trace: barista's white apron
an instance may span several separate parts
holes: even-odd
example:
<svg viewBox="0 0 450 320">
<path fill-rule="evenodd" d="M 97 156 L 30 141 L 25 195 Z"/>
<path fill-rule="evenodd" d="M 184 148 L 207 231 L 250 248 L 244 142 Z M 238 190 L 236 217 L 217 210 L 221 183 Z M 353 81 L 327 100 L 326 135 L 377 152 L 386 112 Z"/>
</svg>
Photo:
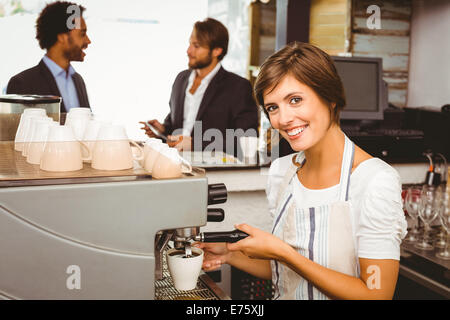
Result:
<svg viewBox="0 0 450 320">
<path fill-rule="evenodd" d="M 305 158 L 303 151 L 294 156 L 293 160 L 280 186 L 277 202 L 275 218 L 273 224 L 272 233 L 290 245 L 305 257 L 327 268 L 353 276 L 359 277 L 359 265 L 357 257 L 355 240 L 353 236 L 350 208 L 348 197 L 349 184 L 354 154 L 354 144 L 345 136 L 345 145 L 342 162 L 339 186 L 339 201 L 334 203 L 310 208 L 297 208 L 293 197 L 294 179 L 297 179 L 297 171 L 304 164 Z M 324 294 L 295 272 L 278 261 L 271 261 L 273 282 L 276 288 L 275 299 L 329 299 Z"/>
</svg>

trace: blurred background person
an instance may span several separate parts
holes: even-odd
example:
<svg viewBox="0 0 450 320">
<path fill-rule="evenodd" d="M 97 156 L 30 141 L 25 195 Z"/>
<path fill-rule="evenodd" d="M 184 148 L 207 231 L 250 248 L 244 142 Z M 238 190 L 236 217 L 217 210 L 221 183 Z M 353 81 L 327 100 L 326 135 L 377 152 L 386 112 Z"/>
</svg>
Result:
<svg viewBox="0 0 450 320">
<path fill-rule="evenodd" d="M 226 151 L 226 129 L 241 129 L 245 131 L 253 128 L 256 136 L 258 125 L 258 110 L 253 96 L 250 81 L 226 70 L 221 66 L 221 61 L 227 53 L 229 37 L 226 27 L 220 22 L 210 17 L 205 20 L 196 22 L 191 34 L 187 51 L 189 69 L 179 73 L 173 84 L 169 103 L 170 111 L 162 124 L 156 119 L 147 121 L 164 135 L 175 135 L 176 147 L 180 150 L 203 150 L 211 141 L 203 141 L 204 132 L 211 128 L 219 130 L 223 138 L 223 151 Z M 196 141 L 192 139 L 195 132 L 194 127 L 197 121 L 201 121 L 201 127 L 202 141 L 201 145 L 195 145 Z M 156 136 L 144 122 L 140 122 L 146 126 L 142 127 L 150 138 Z M 234 138 L 233 150 L 236 155 L 237 138 Z"/>
<path fill-rule="evenodd" d="M 62 98 L 60 113 L 63 115 L 72 108 L 79 107 L 90 107 L 85 84 L 83 79 L 70 64 L 71 61 L 83 61 L 86 55 L 84 51 L 91 42 L 87 34 L 87 27 L 82 15 L 85 8 L 74 3 L 58 1 L 47 5 L 41 12 L 36 22 L 36 37 L 41 48 L 46 50 L 46 54 L 37 65 L 14 76 L 9 80 L 6 92 L 10 94 L 23 94 L 54 95 Z M 60 121 L 64 121 L 64 115 Z"/>
</svg>

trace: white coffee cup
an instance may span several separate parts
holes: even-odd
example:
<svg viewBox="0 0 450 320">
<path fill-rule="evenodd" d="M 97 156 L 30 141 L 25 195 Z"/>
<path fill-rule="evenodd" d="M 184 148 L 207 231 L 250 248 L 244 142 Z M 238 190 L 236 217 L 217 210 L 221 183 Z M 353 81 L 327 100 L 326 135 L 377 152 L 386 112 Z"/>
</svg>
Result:
<svg viewBox="0 0 450 320">
<path fill-rule="evenodd" d="M 17 131 L 16 130 L 15 141 L 15 150 L 18 151 L 23 151 L 23 146 L 25 138 L 26 131 L 28 130 L 28 125 L 29 117 L 33 116 L 37 116 L 46 117 L 46 109 L 40 108 L 26 108 L 21 115 L 20 120 Z"/>
<path fill-rule="evenodd" d="M 110 123 L 102 121 L 92 119 L 87 122 L 87 123 L 86 127 L 82 141 L 87 145 L 92 154 L 101 126 L 110 124 Z M 91 162 L 91 160 L 85 160 L 85 162 Z"/>
<path fill-rule="evenodd" d="M 110 124 L 106 124 L 101 126 L 99 130 L 92 154 L 91 163 L 92 168 L 100 170 L 123 170 L 133 168 L 133 160 L 144 160 L 144 154 L 142 149 L 136 142 L 129 139 L 123 126 Z M 134 156 L 131 148 L 130 143 L 134 145 L 140 152 L 140 156 Z"/>
<path fill-rule="evenodd" d="M 67 116 L 65 123 L 66 126 L 70 126 L 73 129 L 76 139 L 81 141 L 83 139 L 87 125 L 91 119 L 90 111 L 88 110 L 90 112 L 88 113 L 84 112 L 80 112 L 70 113 Z M 86 109 L 88 108 L 79 108 L 82 109 Z"/>
<path fill-rule="evenodd" d="M 78 107 L 74 108 L 71 108 L 68 113 L 67 116 L 67 117 L 83 115 L 83 116 L 87 116 L 90 118 L 92 117 L 92 113 L 90 109 L 91 108 L 83 107 Z"/>
<path fill-rule="evenodd" d="M 145 142 L 144 147 L 144 159 L 142 162 L 142 166 L 147 172 L 151 173 L 152 171 L 153 166 L 156 159 L 159 154 L 159 151 L 163 148 L 168 148 L 169 146 L 163 143 L 160 139 L 151 138 Z"/>
<path fill-rule="evenodd" d="M 239 138 L 241 149 L 243 153 L 243 161 L 245 164 L 256 165 L 257 163 L 258 142 L 258 138 L 256 137 L 251 137 L 245 136 Z"/>
<path fill-rule="evenodd" d="M 31 164 L 40 164 L 40 160 L 48 137 L 49 127 L 52 126 L 56 126 L 60 124 L 55 121 L 47 121 L 47 119 L 40 119 L 34 121 L 35 124 L 29 145 L 27 150 L 27 162 Z"/>
<path fill-rule="evenodd" d="M 89 157 L 90 155 L 90 150 L 84 144 L 76 139 L 72 130 L 71 127 L 59 125 L 50 126 L 47 140 L 45 144 L 44 151 L 41 157 L 40 166 L 41 169 L 47 171 L 53 171 L 62 172 L 79 170 L 83 168 L 83 160 L 80 145 L 86 149 Z"/>
<path fill-rule="evenodd" d="M 152 168 L 152 177 L 156 179 L 162 179 L 177 178 L 181 177 L 183 173 L 192 173 L 192 167 L 189 162 L 182 158 L 179 154 L 177 149 L 169 147 L 166 148 L 161 148 L 157 157 L 156 158 Z"/>
<path fill-rule="evenodd" d="M 193 290 L 197 285 L 197 281 L 200 274 L 201 269 L 203 261 L 204 253 L 202 249 L 194 247 L 192 247 L 193 256 L 189 257 L 184 257 L 184 251 L 175 248 L 167 250 L 167 262 L 169 271 L 171 275 L 174 286 L 177 290 Z"/>
<path fill-rule="evenodd" d="M 27 123 L 28 127 L 25 133 L 24 143 L 23 145 L 22 156 L 27 157 L 28 155 L 28 151 L 30 147 L 30 144 L 33 140 L 33 136 L 37 121 L 43 121 L 52 122 L 53 120 L 52 118 L 45 116 L 31 116 L 30 118 L 29 116 L 29 120 Z"/>
</svg>

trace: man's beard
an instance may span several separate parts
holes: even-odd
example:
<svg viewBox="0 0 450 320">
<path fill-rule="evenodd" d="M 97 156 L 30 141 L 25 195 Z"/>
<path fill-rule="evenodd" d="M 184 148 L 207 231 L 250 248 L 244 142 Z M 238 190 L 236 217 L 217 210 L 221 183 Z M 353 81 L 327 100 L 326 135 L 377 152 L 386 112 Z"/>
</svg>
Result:
<svg viewBox="0 0 450 320">
<path fill-rule="evenodd" d="M 190 61 L 188 64 L 189 68 L 194 69 L 202 69 L 209 66 L 212 62 L 212 54 L 210 50 L 209 53 L 207 57 L 206 57 L 202 60 L 198 60 L 195 62 L 191 64 Z"/>
<path fill-rule="evenodd" d="M 65 51 L 64 54 L 66 58 L 70 61 L 84 61 L 84 55 L 82 51 L 84 49 L 83 47 L 79 47 L 75 44 L 74 43 L 71 37 L 69 36 L 68 42 L 69 41 L 70 48 Z"/>
</svg>

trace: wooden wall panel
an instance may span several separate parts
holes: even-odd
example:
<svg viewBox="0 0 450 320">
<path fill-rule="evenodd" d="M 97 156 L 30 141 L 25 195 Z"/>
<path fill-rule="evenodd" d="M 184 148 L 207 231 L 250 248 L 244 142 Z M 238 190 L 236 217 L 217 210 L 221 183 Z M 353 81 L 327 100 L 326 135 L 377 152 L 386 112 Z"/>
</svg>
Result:
<svg viewBox="0 0 450 320">
<path fill-rule="evenodd" d="M 383 61 L 383 75 L 389 86 L 389 102 L 402 108 L 406 103 L 409 68 L 411 13 L 412 7 L 411 0 L 312 0 L 310 11 L 310 43 L 316 45 L 331 55 L 351 54 L 355 56 L 372 57 L 381 57 Z M 268 55 L 274 52 L 275 44 L 275 33 L 276 1 L 271 0 L 268 5 L 260 5 L 259 52 L 257 59 L 260 65 Z M 370 30 L 366 24 L 371 13 L 367 13 L 367 8 L 372 4 L 379 5 L 381 12 L 381 29 Z"/>
<path fill-rule="evenodd" d="M 387 0 L 383 1 L 367 0 L 352 0 L 352 19 L 351 46 L 350 50 L 354 56 L 375 57 L 379 57 L 383 58 L 383 66 L 384 80 L 389 84 L 389 102 L 402 108 L 406 103 L 408 78 L 409 68 L 410 36 L 411 8 L 411 0 Z M 379 5 L 381 14 L 381 29 L 369 29 L 366 23 L 370 13 L 365 12 L 370 5 Z"/>
<path fill-rule="evenodd" d="M 256 77 L 259 67 L 265 60 L 268 57 L 275 52 L 276 42 L 276 0 L 272 0 L 266 4 L 259 2 L 252 2 L 249 6 L 250 45 L 250 56 L 248 68 L 248 77 L 253 86 Z"/>
<path fill-rule="evenodd" d="M 260 47 L 259 66 L 263 63 L 266 58 L 275 52 L 276 42 L 276 0 L 272 0 L 266 4 L 261 4 L 260 9 L 261 10 L 260 15 L 261 19 L 260 32 Z"/>
<path fill-rule="evenodd" d="M 334 55 L 340 53 L 344 53 L 348 51 L 350 34 L 350 0 L 312 0 L 310 14 L 310 43 L 311 43 L 319 47 L 328 53 Z"/>
</svg>

